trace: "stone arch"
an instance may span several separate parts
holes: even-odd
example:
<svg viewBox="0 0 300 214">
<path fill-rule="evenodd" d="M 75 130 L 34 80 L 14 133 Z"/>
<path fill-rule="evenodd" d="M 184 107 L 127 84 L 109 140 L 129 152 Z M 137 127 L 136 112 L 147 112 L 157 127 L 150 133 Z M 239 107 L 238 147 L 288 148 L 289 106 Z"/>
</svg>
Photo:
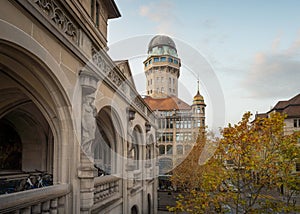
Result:
<svg viewBox="0 0 300 214">
<path fill-rule="evenodd" d="M 150 214 L 152 213 L 152 202 L 151 195 L 149 192 L 147 195 L 147 213 Z"/>
<path fill-rule="evenodd" d="M 61 80 L 56 74 L 60 72 L 63 73 L 53 59 L 47 57 L 48 53 L 38 44 L 27 36 L 25 39 L 29 44 L 24 45 L 35 47 L 32 53 L 30 48 L 26 49 L 14 43 L 0 39 L 0 70 L 1 80 L 0 93 L 3 101 L 0 107 L 0 118 L 9 120 L 15 124 L 19 121 L 21 123 L 15 128 L 24 133 L 20 134 L 21 140 L 29 142 L 28 150 L 35 147 L 29 143 L 35 141 L 42 141 L 43 146 L 39 149 L 48 151 L 40 153 L 48 155 L 43 158 L 48 164 L 37 164 L 37 159 L 26 160 L 30 153 L 22 155 L 22 161 L 30 167 L 24 168 L 27 170 L 33 170 L 33 166 L 43 170 L 51 170 L 54 176 L 54 182 L 68 182 L 70 176 L 66 173 L 72 170 L 65 170 L 70 167 L 69 163 L 74 155 L 70 158 L 67 151 L 74 148 L 73 141 L 73 126 L 71 114 L 69 110 L 70 102 L 61 81 L 66 79 L 62 77 Z M 10 40 L 16 39 L 14 34 L 21 32 L 17 31 L 12 34 Z M 13 30 L 10 28 L 3 31 L 12 33 Z M 29 133 L 36 133 L 35 139 L 29 134 Z M 0 21 L 0 27 L 4 23 Z M 28 124 L 33 125 L 28 128 Z M 40 53 L 36 56 L 34 53 Z M 31 161 L 36 165 L 32 165 Z"/>
<path fill-rule="evenodd" d="M 137 205 L 133 205 L 135 206 L 132 206 L 131 210 L 131 214 L 138 214 L 139 213 Z"/>
<path fill-rule="evenodd" d="M 132 138 L 131 147 L 130 152 L 131 150 L 131 156 L 134 161 L 135 169 L 139 169 L 140 165 L 141 165 L 140 162 L 143 158 L 142 155 L 143 155 L 142 151 L 143 139 L 143 133 L 141 127 L 138 125 L 136 125 L 133 129 Z"/>
<path fill-rule="evenodd" d="M 123 156 L 123 143 L 124 139 L 123 138 L 122 127 L 120 118 L 115 110 L 112 106 L 104 106 L 98 113 L 96 118 L 97 122 L 97 127 L 95 143 L 93 146 L 94 154 L 94 160 L 97 167 L 104 171 L 104 174 L 113 174 L 121 172 L 121 164 L 117 164 Z"/>
</svg>

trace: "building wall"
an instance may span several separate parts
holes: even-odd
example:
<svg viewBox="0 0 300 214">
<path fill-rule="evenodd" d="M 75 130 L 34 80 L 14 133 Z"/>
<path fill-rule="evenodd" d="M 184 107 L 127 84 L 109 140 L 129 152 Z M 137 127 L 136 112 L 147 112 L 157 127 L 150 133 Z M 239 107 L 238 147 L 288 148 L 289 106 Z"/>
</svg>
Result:
<svg viewBox="0 0 300 214">
<path fill-rule="evenodd" d="M 45 189 L 34 189 L 27 192 L 0 195 L 0 211 L 25 210 L 30 211 L 44 209 L 50 209 L 49 204 L 59 213 L 126 213 L 130 209 L 128 202 L 132 202 L 142 210 L 146 206 L 142 198 L 147 193 L 151 193 L 153 206 L 152 213 L 156 213 L 156 185 L 155 172 L 156 162 L 153 142 L 149 145 L 153 151 L 154 157 L 150 160 L 152 173 L 150 177 L 146 178 L 148 170 L 144 169 L 147 139 L 151 135 L 155 140 L 155 118 L 150 117 L 151 112 L 131 84 L 125 84 L 126 78 L 115 65 L 106 52 L 107 21 L 108 15 L 105 1 L 99 1 L 101 9 L 101 17 L 98 28 L 95 28 L 95 22 L 89 18 L 89 1 L 5 1 L 0 1 L 0 24 L 1 28 L 0 37 L 0 91 L 2 98 L 0 108 L 0 120 L 9 118 L 10 122 L 18 121 L 13 117 L 8 117 L 10 113 L 22 112 L 28 116 L 28 121 L 23 121 L 25 128 L 30 121 L 38 122 L 34 130 L 26 129 L 27 133 L 18 132 L 23 143 L 22 156 L 22 170 L 31 171 L 36 169 L 47 171 L 53 175 L 54 185 Z M 87 97 L 92 97 L 96 100 L 92 105 L 96 110 L 95 117 L 103 121 L 115 120 L 110 130 L 118 130 L 118 141 L 115 148 L 118 154 L 117 175 L 98 177 L 92 161 L 83 150 L 82 145 L 85 141 L 83 126 L 84 120 L 83 106 Z M 141 187 L 136 196 L 131 194 L 131 190 L 137 188 L 135 183 L 131 186 L 134 172 L 127 168 L 127 154 L 133 130 L 136 126 L 140 127 L 142 138 L 138 141 L 140 158 L 139 178 Z M 38 138 L 38 128 L 51 131 L 46 134 L 48 141 L 43 136 Z M 128 120 L 128 108 L 136 111 L 134 119 Z M 110 109 L 113 114 L 100 114 L 103 109 Z M 150 131 L 146 131 L 145 125 L 147 121 L 152 126 Z M 108 194 L 102 190 L 108 187 Z M 88 125 L 93 126 L 93 122 L 88 121 Z M 90 136 L 93 141 L 97 139 Z M 28 103 L 30 108 L 25 108 Z M 109 139 L 112 143 L 115 139 Z M 21 197 L 23 202 L 17 199 Z"/>
</svg>

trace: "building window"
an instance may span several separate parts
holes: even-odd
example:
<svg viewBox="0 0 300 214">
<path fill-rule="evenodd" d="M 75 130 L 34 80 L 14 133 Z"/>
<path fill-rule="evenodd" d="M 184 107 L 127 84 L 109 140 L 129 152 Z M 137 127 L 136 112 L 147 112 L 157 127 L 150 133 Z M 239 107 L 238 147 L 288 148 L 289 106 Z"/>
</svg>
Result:
<svg viewBox="0 0 300 214">
<path fill-rule="evenodd" d="M 155 57 L 154 60 L 154 62 L 159 62 L 159 58 L 157 57 Z"/>
<path fill-rule="evenodd" d="M 95 5 L 95 0 L 91 0 L 91 17 L 93 21 L 94 19 Z"/>
<path fill-rule="evenodd" d="M 296 162 L 296 172 L 299 172 L 300 170 L 300 162 Z"/>
<path fill-rule="evenodd" d="M 99 16 L 100 8 L 99 3 L 100 2 L 96 1 L 96 21 L 95 19 L 96 23 L 96 26 L 99 27 Z"/>
<path fill-rule="evenodd" d="M 161 93 L 164 93 L 164 87 L 161 88 Z"/>
<path fill-rule="evenodd" d="M 191 145 L 185 145 L 184 148 L 185 149 L 185 153 L 189 152 L 191 149 L 192 148 Z"/>
<path fill-rule="evenodd" d="M 173 126 L 173 122 L 172 119 L 167 119 L 166 126 L 166 128 L 171 128 L 172 130 Z"/>
<path fill-rule="evenodd" d="M 205 112 L 205 108 L 203 106 L 202 111 L 203 115 Z"/>
<path fill-rule="evenodd" d="M 172 145 L 167 145 L 167 154 L 172 154 Z"/>
<path fill-rule="evenodd" d="M 171 64 L 173 61 L 173 59 L 172 58 L 168 58 L 168 60 Z"/>
<path fill-rule="evenodd" d="M 298 124 L 298 120 L 296 119 L 294 119 L 294 127 L 299 127 L 297 126 Z"/>
<path fill-rule="evenodd" d="M 148 63 L 151 64 L 152 63 L 152 59 L 150 59 Z"/>
<path fill-rule="evenodd" d="M 161 155 L 165 154 L 165 146 L 164 145 L 160 145 L 159 148 L 159 154 Z"/>
<path fill-rule="evenodd" d="M 178 60 L 174 59 L 174 63 L 177 64 L 178 64 Z"/>
<path fill-rule="evenodd" d="M 151 78 L 150 83 L 152 86 L 152 80 Z"/>
<path fill-rule="evenodd" d="M 150 91 L 151 95 L 152 93 L 152 88 Z"/>
<path fill-rule="evenodd" d="M 197 120 L 197 127 L 200 127 L 201 125 L 200 120 Z"/>
<path fill-rule="evenodd" d="M 163 77 L 161 77 L 161 82 L 163 82 Z"/>
<path fill-rule="evenodd" d="M 182 145 L 178 145 L 176 146 L 177 152 L 177 154 L 182 155 L 183 153 L 183 146 Z"/>
<path fill-rule="evenodd" d="M 166 62 L 166 57 L 161 57 L 161 61 L 164 62 Z"/>
<path fill-rule="evenodd" d="M 171 78 L 169 76 L 169 84 L 171 84 Z"/>
<path fill-rule="evenodd" d="M 199 106 L 196 111 L 197 114 L 198 112 L 198 115 L 201 111 Z"/>
</svg>

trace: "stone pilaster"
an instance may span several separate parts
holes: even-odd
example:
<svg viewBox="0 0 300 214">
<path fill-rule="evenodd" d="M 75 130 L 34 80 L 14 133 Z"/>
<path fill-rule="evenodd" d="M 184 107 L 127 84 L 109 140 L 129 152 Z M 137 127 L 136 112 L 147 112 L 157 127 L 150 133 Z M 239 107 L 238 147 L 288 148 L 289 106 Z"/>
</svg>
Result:
<svg viewBox="0 0 300 214">
<path fill-rule="evenodd" d="M 95 93 L 97 86 L 98 78 L 91 72 L 83 68 L 80 73 L 81 97 L 82 95 L 81 108 L 81 144 L 80 161 L 80 165 L 78 169 L 78 176 L 80 179 L 80 190 L 81 194 L 80 203 L 80 213 L 91 213 L 91 209 L 94 203 L 94 170 L 95 172 L 92 146 L 95 139 L 95 135 L 97 127 L 96 122 L 97 109 L 94 107 Z"/>
</svg>

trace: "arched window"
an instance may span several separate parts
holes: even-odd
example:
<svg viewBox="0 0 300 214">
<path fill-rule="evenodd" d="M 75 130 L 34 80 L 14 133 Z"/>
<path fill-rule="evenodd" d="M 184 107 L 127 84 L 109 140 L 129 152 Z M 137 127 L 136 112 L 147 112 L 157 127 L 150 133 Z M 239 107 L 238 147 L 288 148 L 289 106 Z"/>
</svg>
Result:
<svg viewBox="0 0 300 214">
<path fill-rule="evenodd" d="M 117 173 L 118 169 L 116 162 L 118 150 L 118 145 L 117 147 L 118 142 L 121 142 L 121 137 L 120 128 L 118 122 L 117 116 L 114 110 L 111 107 L 107 106 L 100 110 L 96 117 L 97 121 L 97 128 L 95 137 L 95 141 L 93 146 L 95 167 L 98 169 L 98 174 L 99 176 L 112 174 Z"/>
<path fill-rule="evenodd" d="M 131 214 L 138 214 L 138 209 L 136 205 L 134 205 L 131 209 Z"/>
<path fill-rule="evenodd" d="M 160 145 L 159 148 L 159 154 L 161 155 L 165 154 L 165 146 L 164 145 Z"/>
</svg>

